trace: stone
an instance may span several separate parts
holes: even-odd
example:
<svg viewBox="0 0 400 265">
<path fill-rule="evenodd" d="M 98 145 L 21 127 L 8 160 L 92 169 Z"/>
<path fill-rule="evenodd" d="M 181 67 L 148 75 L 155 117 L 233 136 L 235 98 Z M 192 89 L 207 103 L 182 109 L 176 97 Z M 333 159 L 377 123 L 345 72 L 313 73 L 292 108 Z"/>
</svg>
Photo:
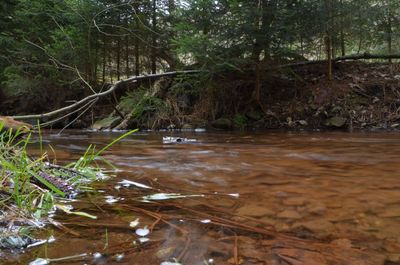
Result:
<svg viewBox="0 0 400 265">
<path fill-rule="evenodd" d="M 305 126 L 309 125 L 307 124 L 309 123 L 305 120 L 300 120 L 298 121 L 300 125 Z"/>
<path fill-rule="evenodd" d="M 283 204 L 287 206 L 302 206 L 306 204 L 306 200 L 304 198 L 300 197 L 290 197 L 292 198 L 287 198 L 287 199 L 283 201 Z"/>
<path fill-rule="evenodd" d="M 383 247 L 387 252 L 400 254 L 400 244 L 397 240 L 393 239 L 386 239 L 384 242 Z"/>
<path fill-rule="evenodd" d="M 322 219 L 318 219 L 309 221 L 303 222 L 299 222 L 294 224 L 292 228 L 295 228 L 302 227 L 316 234 L 329 234 L 329 232 L 333 230 L 334 226 L 332 223 L 326 220 Z"/>
<path fill-rule="evenodd" d="M 391 209 L 386 209 L 381 213 L 377 214 L 381 217 L 391 218 L 392 216 L 392 218 L 396 217 L 400 217 L 400 208 L 389 208 Z"/>
<path fill-rule="evenodd" d="M 326 120 L 325 119 L 324 125 L 327 126 L 340 128 L 344 126 L 346 123 L 347 119 L 343 117 L 337 116 L 335 116 L 330 118 Z"/>
<path fill-rule="evenodd" d="M 351 249 L 352 247 L 352 242 L 348 239 L 344 238 L 341 238 L 331 241 L 331 244 L 333 244 L 337 246 L 339 246 L 343 248 L 346 248 Z"/>
<path fill-rule="evenodd" d="M 255 121 L 261 120 L 263 117 L 263 116 L 260 112 L 256 111 L 251 111 L 249 112 L 248 112 L 245 114 L 247 118 L 248 118 Z"/>
<path fill-rule="evenodd" d="M 27 123 L 15 120 L 11 117 L 7 116 L 0 116 L 0 124 L 3 124 L 3 129 L 7 129 L 5 130 L 12 129 L 14 133 L 15 132 L 18 131 L 24 134 L 30 132 L 32 128 L 32 125 Z"/>
<path fill-rule="evenodd" d="M 211 125 L 213 128 L 223 130 L 229 130 L 231 129 L 233 125 L 231 120 L 226 118 L 221 118 L 212 122 Z"/>
<path fill-rule="evenodd" d="M 111 116 L 97 121 L 93 124 L 92 129 L 97 130 L 105 129 L 110 128 L 112 128 L 118 125 L 118 124 L 121 120 L 121 118 L 119 117 L 113 117 Z"/>
<path fill-rule="evenodd" d="M 324 215 L 326 213 L 327 209 L 325 205 L 321 204 L 317 204 L 315 205 L 310 205 L 307 209 L 308 212 L 312 214 L 319 215 Z"/>
<path fill-rule="evenodd" d="M 186 130 L 192 130 L 194 127 L 190 124 L 186 124 L 188 123 L 184 124 L 183 125 L 181 129 Z"/>
<path fill-rule="evenodd" d="M 281 212 L 277 215 L 278 218 L 289 219 L 301 219 L 302 217 L 297 211 L 293 210 L 285 210 Z"/>
<path fill-rule="evenodd" d="M 255 217 L 269 216 L 273 216 L 275 213 L 274 211 L 264 206 L 254 204 L 250 204 L 242 207 L 237 210 L 237 214 L 242 216 Z"/>
</svg>

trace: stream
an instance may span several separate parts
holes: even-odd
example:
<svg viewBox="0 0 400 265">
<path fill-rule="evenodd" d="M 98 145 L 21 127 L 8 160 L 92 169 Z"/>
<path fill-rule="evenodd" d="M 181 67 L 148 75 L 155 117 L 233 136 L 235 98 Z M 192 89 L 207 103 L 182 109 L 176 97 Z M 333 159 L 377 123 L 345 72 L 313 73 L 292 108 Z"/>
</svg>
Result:
<svg viewBox="0 0 400 265">
<path fill-rule="evenodd" d="M 66 201 L 75 209 L 98 217 L 94 220 L 83 216 L 69 215 L 58 212 L 54 219 L 63 224 L 63 228 L 48 227 L 39 232 L 40 238 L 55 237 L 55 242 L 28 249 L 0 255 L 4 264 L 26 264 L 38 257 L 58 258 L 86 253 L 85 258 L 72 260 L 61 264 L 179 264 L 263 264 L 308 264 L 306 255 L 296 253 L 295 246 L 312 245 L 321 253 L 310 258 L 318 264 L 340 264 L 318 261 L 319 256 L 335 255 L 337 249 L 351 264 L 399 264 L 400 258 L 400 139 L 397 133 L 293 132 L 246 132 L 242 133 L 206 132 L 137 132 L 113 146 L 102 156 L 116 167 L 108 173 L 114 175 L 107 180 L 94 183 L 95 190 L 80 195 L 73 201 Z M 60 165 L 78 159 L 90 144 L 103 147 L 121 134 L 100 132 L 71 131 L 58 135 L 46 131 L 43 136 L 47 151 Z M 196 141 L 185 143 L 163 144 L 163 136 L 185 137 Z M 279 233 L 286 247 L 273 241 Z M 300 239 L 299 244 L 289 238 L 290 244 L 285 241 L 286 236 Z M 37 156 L 40 151 L 38 146 L 30 152 Z M 100 165 L 112 168 L 100 160 Z M 278 258 L 288 263 L 276 263 Z M 56 151 L 55 157 L 48 145 Z M 281 252 L 274 252 L 278 245 Z M 368 259 L 366 263 L 355 262 Z"/>
</svg>

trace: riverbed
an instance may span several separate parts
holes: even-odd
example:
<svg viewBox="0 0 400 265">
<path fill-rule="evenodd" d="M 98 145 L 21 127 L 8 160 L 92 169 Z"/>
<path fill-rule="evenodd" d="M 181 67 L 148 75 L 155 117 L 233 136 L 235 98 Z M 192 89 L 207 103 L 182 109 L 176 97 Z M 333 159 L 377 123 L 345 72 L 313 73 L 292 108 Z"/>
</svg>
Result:
<svg viewBox="0 0 400 265">
<path fill-rule="evenodd" d="M 313 246 L 315 264 L 340 264 L 317 261 L 329 255 L 336 260 L 335 251 L 339 250 L 346 259 L 367 262 L 362 264 L 383 264 L 385 260 L 395 262 L 400 260 L 400 137 L 397 133 L 293 132 L 241 132 L 234 133 L 212 132 L 138 132 L 116 144 L 102 156 L 109 162 L 98 161 L 99 165 L 106 168 L 110 177 L 93 185 L 93 191 L 82 194 L 72 201 L 64 202 L 78 210 L 94 215 L 97 219 L 59 213 L 54 218 L 64 228 L 48 227 L 38 234 L 44 239 L 54 234 L 55 242 L 25 250 L 2 254 L 5 264 L 26 263 L 37 258 L 56 258 L 84 254 L 81 259 L 71 260 L 65 264 L 159 264 L 166 262 L 188 264 L 286 264 L 280 262 L 293 260 L 307 264 L 306 252 L 299 252 L 303 245 Z M 67 131 L 60 135 L 49 131 L 42 134 L 48 155 L 61 165 L 80 158 L 90 143 L 102 148 L 121 133 L 101 132 Z M 163 136 L 181 137 L 194 140 L 181 143 L 163 143 Z M 31 149 L 32 155 L 39 155 L 39 147 Z M 284 243 L 286 251 L 273 250 Z"/>
</svg>

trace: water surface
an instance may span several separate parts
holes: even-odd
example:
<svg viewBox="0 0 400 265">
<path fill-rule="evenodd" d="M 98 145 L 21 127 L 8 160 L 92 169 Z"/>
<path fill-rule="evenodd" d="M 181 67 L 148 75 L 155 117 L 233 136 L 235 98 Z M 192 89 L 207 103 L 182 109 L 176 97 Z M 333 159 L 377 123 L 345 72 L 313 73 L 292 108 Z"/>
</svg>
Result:
<svg viewBox="0 0 400 265">
<path fill-rule="evenodd" d="M 233 223 L 226 225 L 219 217 L 238 223 L 311 242 L 327 244 L 328 252 L 335 252 L 333 245 L 353 251 L 342 255 L 357 259 L 355 249 L 372 256 L 383 255 L 382 260 L 400 261 L 400 137 L 394 133 L 293 133 L 272 132 L 260 133 L 146 133 L 140 132 L 121 141 L 104 154 L 104 158 L 111 162 L 117 169 L 113 178 L 94 186 L 101 191 L 84 194 L 71 203 L 75 208 L 98 216 L 97 220 L 74 216 L 58 215 L 55 219 L 64 224 L 71 231 L 53 228 L 45 231 L 41 235 L 55 234 L 56 239 L 54 243 L 7 257 L 12 262 L 24 262 L 45 256 L 53 258 L 84 253 L 102 253 L 102 258 L 91 258 L 67 264 L 157 264 L 178 259 L 184 264 L 277 264 L 276 257 L 280 255 L 290 264 L 290 255 L 270 251 L 276 246 L 267 235 L 244 229 L 236 229 Z M 57 162 L 63 164 L 78 158 L 89 144 L 104 146 L 120 134 L 69 131 L 60 136 L 49 132 L 44 135 L 45 142 L 55 148 Z M 161 192 L 200 196 L 151 203 L 142 202 L 143 196 Z M 163 144 L 162 139 L 165 135 L 197 139 L 195 143 L 181 144 Z M 129 180 L 148 185 L 154 189 L 144 189 L 132 186 L 128 188 L 118 183 L 122 180 Z M 146 227 L 152 231 L 146 237 L 149 241 L 141 242 L 134 230 Z M 138 219 L 138 227 L 129 229 L 129 223 Z"/>
</svg>

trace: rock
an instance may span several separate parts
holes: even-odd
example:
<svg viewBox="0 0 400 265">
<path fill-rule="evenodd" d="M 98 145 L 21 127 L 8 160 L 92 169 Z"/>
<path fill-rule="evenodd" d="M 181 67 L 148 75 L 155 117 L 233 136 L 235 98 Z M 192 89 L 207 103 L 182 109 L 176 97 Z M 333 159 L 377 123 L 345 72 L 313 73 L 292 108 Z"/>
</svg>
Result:
<svg viewBox="0 0 400 265">
<path fill-rule="evenodd" d="M 324 125 L 327 126 L 340 128 L 344 126 L 346 123 L 347 119 L 343 117 L 337 116 L 333 116 L 335 117 L 330 118 L 326 120 L 325 119 Z"/>
<path fill-rule="evenodd" d="M 379 217 L 384 217 L 389 218 L 400 217 L 400 208 L 395 209 L 393 208 L 389 208 L 391 209 L 386 209 L 381 213 L 378 214 Z"/>
<path fill-rule="evenodd" d="M 192 130 L 194 127 L 190 124 L 183 124 L 182 128 L 180 129 L 185 130 Z"/>
<path fill-rule="evenodd" d="M 261 120 L 263 117 L 262 113 L 261 113 L 257 111 L 252 111 L 248 112 L 244 115 L 248 118 L 255 121 Z"/>
<path fill-rule="evenodd" d="M 277 215 L 278 218 L 291 219 L 301 219 L 302 217 L 297 211 L 293 210 L 285 210 L 281 212 Z"/>
<path fill-rule="evenodd" d="M 302 206 L 306 204 L 306 200 L 304 198 L 298 197 L 291 197 L 293 198 L 289 198 L 283 201 L 283 204 L 287 206 Z"/>
<path fill-rule="evenodd" d="M 232 124 L 233 125 L 231 120 L 226 118 L 221 118 L 212 122 L 211 124 L 213 128 L 223 130 L 228 130 L 232 128 Z"/>
<path fill-rule="evenodd" d="M 246 205 L 242 207 L 237 210 L 237 214 L 242 216 L 255 217 L 269 216 L 273 216 L 275 213 L 273 210 L 269 209 L 264 206 L 262 206 L 254 204 L 249 204 L 251 205 Z"/>
<path fill-rule="evenodd" d="M 300 120 L 298 121 L 300 125 L 305 126 L 309 125 L 307 124 L 309 123 L 305 120 Z"/>
<path fill-rule="evenodd" d="M 12 129 L 14 132 L 19 131 L 24 134 L 27 133 L 29 133 L 31 131 L 32 125 L 27 123 L 14 120 L 12 117 L 6 116 L 0 116 L 0 124 L 3 124 L 4 128 L 4 129 L 9 130 L 7 129 Z"/>
<path fill-rule="evenodd" d="M 280 222 L 278 223 L 274 226 L 274 227 L 277 232 L 281 233 L 285 233 L 290 231 L 290 227 L 289 225 L 285 223 Z"/>
<path fill-rule="evenodd" d="M 332 223 L 326 220 L 322 219 L 317 219 L 315 220 L 295 223 L 292 228 L 295 228 L 302 227 L 316 234 L 328 234 L 332 231 L 334 227 Z"/>
<path fill-rule="evenodd" d="M 121 118 L 119 117 L 108 117 L 101 120 L 97 121 L 93 124 L 92 129 L 99 130 L 103 129 L 112 128 L 118 125 L 121 120 Z"/>
<path fill-rule="evenodd" d="M 352 247 L 352 243 L 349 239 L 343 238 L 339 238 L 341 239 L 338 239 L 331 241 L 331 244 L 342 247 L 343 248 L 351 249 Z"/>
<path fill-rule="evenodd" d="M 397 240 L 393 239 L 386 239 L 384 242 L 383 247 L 387 252 L 400 254 L 400 244 Z"/>
<path fill-rule="evenodd" d="M 322 204 L 319 204 L 315 205 L 310 205 L 307 209 L 308 212 L 312 214 L 320 215 L 324 215 L 326 213 L 327 209 L 328 208 L 324 205 Z"/>
</svg>

